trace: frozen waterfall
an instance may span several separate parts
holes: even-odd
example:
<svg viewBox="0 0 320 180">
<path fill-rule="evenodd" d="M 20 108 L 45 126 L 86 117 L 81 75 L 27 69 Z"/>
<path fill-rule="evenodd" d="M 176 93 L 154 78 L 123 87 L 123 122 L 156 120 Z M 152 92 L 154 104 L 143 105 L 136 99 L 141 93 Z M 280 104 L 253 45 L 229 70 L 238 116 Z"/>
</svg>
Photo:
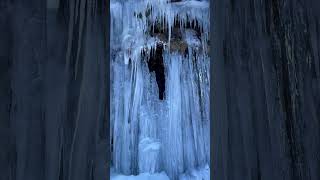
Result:
<svg viewBox="0 0 320 180">
<path fill-rule="evenodd" d="M 182 179 L 192 179 L 195 171 L 207 168 L 210 161 L 209 87 L 209 71 L 210 59 L 208 55 L 209 33 L 209 2 L 192 0 L 187 1 L 151 0 L 111 0 L 111 85 L 111 130 L 112 162 L 113 171 L 118 174 L 129 175 L 161 174 L 165 173 L 171 180 Z M 209 171 L 205 170 L 206 176 L 207 178 Z"/>
</svg>

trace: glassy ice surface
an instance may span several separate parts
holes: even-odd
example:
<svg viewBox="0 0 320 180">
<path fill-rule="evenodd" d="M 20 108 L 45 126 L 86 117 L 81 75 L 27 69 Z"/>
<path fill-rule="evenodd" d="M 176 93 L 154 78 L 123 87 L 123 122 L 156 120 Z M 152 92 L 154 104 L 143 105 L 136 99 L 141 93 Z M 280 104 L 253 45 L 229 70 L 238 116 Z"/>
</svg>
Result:
<svg viewBox="0 0 320 180">
<path fill-rule="evenodd" d="M 210 59 L 208 55 L 209 11 L 209 1 L 189 0 L 191 1 L 167 0 L 111 0 L 111 99 L 111 134 L 112 154 L 112 179 L 140 179 L 147 178 L 156 179 L 160 177 L 165 180 L 167 178 L 173 180 L 209 179 L 210 145 L 209 102 L 209 73 Z"/>
</svg>

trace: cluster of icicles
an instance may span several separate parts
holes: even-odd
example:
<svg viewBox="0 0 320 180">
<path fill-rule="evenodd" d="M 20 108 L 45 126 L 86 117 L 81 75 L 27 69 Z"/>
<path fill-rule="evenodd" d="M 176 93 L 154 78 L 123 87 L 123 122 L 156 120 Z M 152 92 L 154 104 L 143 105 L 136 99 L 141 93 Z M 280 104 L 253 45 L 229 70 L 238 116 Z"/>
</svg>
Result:
<svg viewBox="0 0 320 180">
<path fill-rule="evenodd" d="M 114 42 L 114 48 L 130 49 L 134 49 L 137 51 L 132 53 L 132 59 L 134 59 L 135 61 L 134 54 L 140 53 L 143 48 L 150 49 L 150 46 L 156 47 L 156 43 L 160 40 L 155 38 L 149 38 L 146 36 L 146 32 L 157 23 L 164 28 L 168 28 L 168 42 L 167 46 L 170 47 L 170 43 L 172 28 L 177 21 L 179 21 L 180 29 L 183 30 L 187 23 L 190 23 L 196 19 L 202 29 L 201 39 L 201 43 L 203 46 L 207 46 L 209 27 L 209 13 L 208 9 L 209 3 L 206 1 L 184 1 L 177 3 L 168 3 L 167 0 L 111 0 L 111 42 Z M 207 47 L 203 47 L 204 50 L 207 50 Z"/>
<path fill-rule="evenodd" d="M 205 167 L 209 164 L 210 158 L 209 89 L 209 63 L 208 51 L 209 13 L 207 1 L 186 1 L 171 3 L 166 0 L 111 0 L 111 80 L 112 84 L 111 95 L 111 121 L 112 167 L 115 172 L 127 175 L 145 173 L 154 173 L 165 172 L 173 180 L 188 176 L 192 170 Z M 159 100 L 159 93 L 155 73 L 149 71 L 147 62 L 159 43 L 164 44 L 163 55 L 163 64 L 165 71 L 165 100 Z M 185 42 L 188 46 L 187 55 L 170 50 L 171 31 L 177 21 Z M 163 42 L 156 37 L 152 37 L 149 32 L 152 26 L 161 26 L 168 31 L 168 42 Z M 197 37 L 194 32 L 186 27 L 186 23 L 190 23 L 196 19 L 201 29 L 201 36 Z"/>
</svg>

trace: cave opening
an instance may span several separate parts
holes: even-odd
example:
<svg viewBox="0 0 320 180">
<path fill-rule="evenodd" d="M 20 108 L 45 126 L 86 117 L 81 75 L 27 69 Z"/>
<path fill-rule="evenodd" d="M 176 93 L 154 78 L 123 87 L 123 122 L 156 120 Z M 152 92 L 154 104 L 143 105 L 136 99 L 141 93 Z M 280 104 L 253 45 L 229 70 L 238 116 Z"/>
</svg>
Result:
<svg viewBox="0 0 320 180">
<path fill-rule="evenodd" d="M 163 59 L 163 45 L 159 43 L 158 43 L 155 51 L 152 50 L 151 52 L 153 52 L 148 60 L 148 66 L 149 72 L 155 72 L 157 85 L 158 86 L 159 94 L 159 98 L 160 100 L 164 100 L 165 94 L 165 69 Z"/>
<path fill-rule="evenodd" d="M 169 32 L 168 27 L 164 27 L 160 25 L 160 21 L 154 26 L 150 25 L 149 34 L 153 37 L 159 38 L 163 43 L 157 43 L 156 50 L 152 49 L 151 50 L 150 56 L 147 61 L 148 65 L 149 72 L 155 72 L 157 85 L 159 92 L 159 99 L 164 101 L 165 97 L 165 89 L 166 91 L 165 82 L 166 82 L 165 75 L 165 69 L 163 59 L 164 44 L 169 42 Z M 185 56 L 189 55 L 188 54 L 188 46 L 182 36 L 181 28 L 179 22 L 179 17 L 180 16 L 176 15 L 174 25 L 171 31 L 171 38 L 170 42 L 171 44 L 170 51 L 175 51 L 179 52 Z M 201 34 L 203 30 L 200 25 L 197 19 L 189 20 L 189 16 L 184 26 L 185 29 L 190 29 L 194 31 L 198 39 L 201 39 Z M 163 22 L 167 23 L 166 17 Z"/>
</svg>

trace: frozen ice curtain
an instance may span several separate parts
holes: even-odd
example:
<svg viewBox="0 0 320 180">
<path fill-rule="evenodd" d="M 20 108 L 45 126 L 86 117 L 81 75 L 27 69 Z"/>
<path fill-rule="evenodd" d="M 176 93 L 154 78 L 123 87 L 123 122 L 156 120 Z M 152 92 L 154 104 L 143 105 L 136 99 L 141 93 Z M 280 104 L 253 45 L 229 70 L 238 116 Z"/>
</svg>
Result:
<svg viewBox="0 0 320 180">
<path fill-rule="evenodd" d="M 112 180 L 125 179 L 169 179 L 174 180 L 209 179 L 210 147 L 209 99 L 210 93 L 210 58 L 208 54 L 209 36 L 209 1 L 139 0 L 111 0 L 110 4 L 111 22 L 111 34 L 110 38 L 111 50 L 111 89 L 110 142 L 112 151 L 111 158 L 112 163 L 111 176 Z"/>
</svg>

